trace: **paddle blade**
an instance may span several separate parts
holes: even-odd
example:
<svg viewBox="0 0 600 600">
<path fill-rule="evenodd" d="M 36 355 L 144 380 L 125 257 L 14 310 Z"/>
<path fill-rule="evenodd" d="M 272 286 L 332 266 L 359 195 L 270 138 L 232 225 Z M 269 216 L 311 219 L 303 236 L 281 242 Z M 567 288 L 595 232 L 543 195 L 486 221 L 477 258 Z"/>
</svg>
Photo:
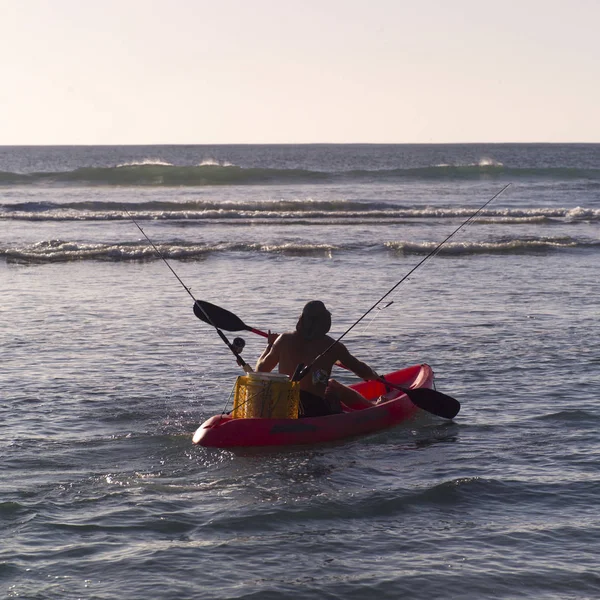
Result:
<svg viewBox="0 0 600 600">
<path fill-rule="evenodd" d="M 460 409 L 460 404 L 456 399 L 435 390 L 424 388 L 408 389 L 402 388 L 402 390 L 410 399 L 415 405 L 424 410 L 435 415 L 448 419 L 453 419 L 458 413 Z"/>
<path fill-rule="evenodd" d="M 193 309 L 197 318 L 220 329 L 227 331 L 251 330 L 236 315 L 220 307 L 205 301 L 200 300 L 196 300 Z"/>
</svg>

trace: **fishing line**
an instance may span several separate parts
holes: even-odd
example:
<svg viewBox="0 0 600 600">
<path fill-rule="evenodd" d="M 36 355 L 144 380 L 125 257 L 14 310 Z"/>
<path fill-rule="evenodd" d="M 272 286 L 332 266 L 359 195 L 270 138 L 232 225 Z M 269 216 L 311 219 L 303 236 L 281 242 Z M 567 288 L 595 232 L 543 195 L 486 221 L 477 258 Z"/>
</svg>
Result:
<svg viewBox="0 0 600 600">
<path fill-rule="evenodd" d="M 377 319 L 380 315 L 382 311 L 386 309 L 396 301 L 393 298 L 395 298 L 398 292 L 396 292 L 391 300 L 387 301 L 383 306 L 379 306 L 380 303 L 378 303 L 377 307 L 380 311 L 374 313 L 371 319 L 362 330 L 362 333 L 367 333 L 373 324 Z M 415 269 L 419 267 L 426 260 L 434 257 L 440 254 L 442 245 L 450 238 L 447 238 L 443 243 L 436 246 L 432 252 L 415 267 Z M 460 226 L 471 226 L 475 222 L 468 219 Z M 408 276 L 412 273 L 410 273 L 403 279 L 408 281 Z M 496 197 L 500 194 L 503 190 L 496 195 Z M 484 205 L 480 210 L 486 207 Z M 452 235 L 458 231 L 457 229 Z M 506 189 L 507 185 L 504 189 Z M 490 203 L 488 202 L 486 205 Z"/>
<path fill-rule="evenodd" d="M 297 370 L 298 380 L 307 374 L 311 367 L 337 343 L 342 340 L 345 336 L 369 314 L 385 299 L 422 265 L 428 260 L 436 255 L 440 251 L 441 247 L 445 244 L 470 222 L 494 200 L 504 192 L 512 183 L 508 183 L 488 200 L 476 211 L 420 261 L 390 289 L 341 335 L 309 364 L 309 365 Z"/>
<path fill-rule="evenodd" d="M 401 280 L 398 284 L 407 279 L 423 262 L 440 254 L 442 246 L 463 227 L 470 226 L 472 225 L 476 216 L 508 187 L 512 184 L 509 183 L 493 197 L 488 201 L 477 211 L 466 220 L 466 221 L 441 243 L 436 246 L 433 251 L 428 254 L 418 265 Z M 366 325 L 362 332 L 366 333 L 379 316 L 383 310 L 384 310 L 394 303 L 394 299 L 392 299 L 380 307 L 381 299 L 376 306 L 379 310 Z M 394 286 L 390 292 L 394 290 L 398 286 Z M 371 310 L 376 307 L 372 307 Z"/>
<path fill-rule="evenodd" d="M 252 370 L 250 366 L 242 359 L 237 348 L 229 342 L 227 338 L 220 329 L 216 326 L 212 320 L 195 298 L 190 289 L 177 274 L 165 257 L 158 248 L 152 241 L 128 210 L 123 209 L 152 247 L 159 258 L 161 258 L 166 265 L 182 286 L 193 300 L 195 304 L 200 310 L 206 318 L 206 322 L 212 326 L 223 341 L 234 355 L 239 365 L 243 368 L 245 372 L 251 372 Z"/>
<path fill-rule="evenodd" d="M 163 260 L 166 265 L 182 286 L 194 301 L 197 302 L 191 291 L 185 284 L 177 274 L 171 266 L 164 256 L 157 247 L 147 235 L 128 210 L 124 209 L 127 214 L 152 247 L 157 255 Z M 204 311 L 200 307 L 203 313 L 209 318 Z M 211 321 L 211 325 L 215 326 L 214 325 Z"/>
<path fill-rule="evenodd" d="M 392 300 L 387 302 L 382 306 L 377 306 L 378 311 L 373 314 L 372 318 L 369 320 L 361 331 L 364 335 L 367 333 L 380 315 L 382 311 L 386 309 L 392 305 L 396 301 Z M 377 329 L 376 331 L 375 333 L 377 333 Z"/>
</svg>

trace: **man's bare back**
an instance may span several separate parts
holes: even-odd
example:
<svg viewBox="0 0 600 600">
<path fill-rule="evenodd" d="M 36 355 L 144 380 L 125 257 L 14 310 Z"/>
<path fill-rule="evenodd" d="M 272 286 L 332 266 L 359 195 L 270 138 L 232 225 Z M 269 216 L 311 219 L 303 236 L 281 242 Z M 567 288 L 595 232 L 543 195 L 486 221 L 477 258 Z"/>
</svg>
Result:
<svg viewBox="0 0 600 600">
<path fill-rule="evenodd" d="M 261 357 L 256 366 L 256 371 L 270 371 L 279 363 L 279 373 L 284 373 L 291 377 L 299 364 L 307 365 L 313 364 L 310 372 L 300 381 L 300 389 L 322 397 L 324 396 L 333 365 L 338 361 L 363 379 L 374 379 L 378 376 L 369 366 L 355 358 L 341 342 L 335 342 L 330 336 L 326 335 L 314 340 L 305 340 L 298 331 L 282 334 L 277 338 L 268 352 Z M 314 365 L 313 361 L 318 357 Z M 325 354 L 319 357 L 324 352 Z M 331 346 L 329 350 L 325 352 Z"/>
</svg>

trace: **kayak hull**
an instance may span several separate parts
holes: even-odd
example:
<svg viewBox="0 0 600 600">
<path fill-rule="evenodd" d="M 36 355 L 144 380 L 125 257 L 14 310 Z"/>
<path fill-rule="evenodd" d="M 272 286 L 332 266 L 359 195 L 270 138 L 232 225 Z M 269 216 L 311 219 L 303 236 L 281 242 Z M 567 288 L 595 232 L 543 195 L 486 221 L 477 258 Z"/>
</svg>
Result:
<svg viewBox="0 0 600 600">
<path fill-rule="evenodd" d="M 302 445 L 329 442 L 376 432 L 396 425 L 413 417 L 420 410 L 403 392 L 399 391 L 392 398 L 371 407 L 327 416 L 296 419 L 265 419 L 261 418 L 241 419 L 233 419 L 226 415 L 215 415 L 203 423 L 196 431 L 193 437 L 193 443 L 201 446 L 217 448 L 229 448 Z M 434 373 L 429 365 L 423 364 L 413 366 L 385 375 L 386 380 L 406 388 L 433 388 Z M 368 381 L 355 384 L 351 386 L 369 400 L 374 400 L 387 392 L 384 385 L 377 381 Z"/>
</svg>

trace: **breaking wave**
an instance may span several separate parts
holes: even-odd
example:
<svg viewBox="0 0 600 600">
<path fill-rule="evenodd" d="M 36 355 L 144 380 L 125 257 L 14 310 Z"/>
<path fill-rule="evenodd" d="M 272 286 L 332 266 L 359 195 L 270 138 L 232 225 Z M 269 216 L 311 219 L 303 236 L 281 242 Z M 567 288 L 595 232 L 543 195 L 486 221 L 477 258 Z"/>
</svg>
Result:
<svg viewBox="0 0 600 600">
<path fill-rule="evenodd" d="M 392 252 L 403 255 L 418 255 L 429 254 L 438 244 L 432 242 L 386 241 L 367 243 L 350 242 L 346 244 L 310 243 L 260 243 L 252 242 L 188 243 L 179 241 L 156 246 L 166 259 L 181 260 L 203 260 L 214 254 L 229 253 L 247 253 L 269 255 L 308 256 L 330 257 L 336 254 L 351 252 Z M 0 248 L 0 256 L 4 256 L 7 262 L 28 264 L 79 261 L 104 261 L 111 262 L 160 260 L 149 244 L 141 241 L 111 243 L 82 243 L 64 240 L 48 240 L 18 247 Z M 485 254 L 534 254 L 565 250 L 600 249 L 600 241 L 580 240 L 569 237 L 553 238 L 514 239 L 489 242 L 450 242 L 442 247 L 439 254 L 449 256 Z"/>
<path fill-rule="evenodd" d="M 348 201 L 318 201 L 308 200 L 288 201 L 282 200 L 261 202 L 229 202 L 195 201 L 184 202 L 158 201 L 130 203 L 126 204 L 104 201 L 0 203 L 0 220 L 49 221 L 96 221 L 129 220 L 132 213 L 139 220 L 192 221 L 232 221 L 247 220 L 305 222 L 312 220 L 345 221 L 352 219 L 356 222 L 426 219 L 444 219 L 465 218 L 473 214 L 473 208 L 423 207 L 417 208 L 382 202 Z M 556 208 L 542 207 L 512 209 L 504 208 L 483 210 L 477 217 L 478 223 L 510 224 L 551 222 L 555 220 L 574 222 L 589 222 L 600 221 L 600 210 L 582 207 L 568 208 Z"/>
<path fill-rule="evenodd" d="M 561 237 L 559 238 L 515 239 L 502 241 L 486 242 L 451 242 L 444 245 L 437 254 L 449 256 L 484 254 L 534 254 L 560 250 L 571 249 L 600 248 L 600 241 L 586 240 L 579 240 L 569 237 Z M 406 255 L 417 254 L 427 254 L 431 252 L 437 247 L 438 243 L 387 242 L 383 245 L 390 250 Z"/>
</svg>

